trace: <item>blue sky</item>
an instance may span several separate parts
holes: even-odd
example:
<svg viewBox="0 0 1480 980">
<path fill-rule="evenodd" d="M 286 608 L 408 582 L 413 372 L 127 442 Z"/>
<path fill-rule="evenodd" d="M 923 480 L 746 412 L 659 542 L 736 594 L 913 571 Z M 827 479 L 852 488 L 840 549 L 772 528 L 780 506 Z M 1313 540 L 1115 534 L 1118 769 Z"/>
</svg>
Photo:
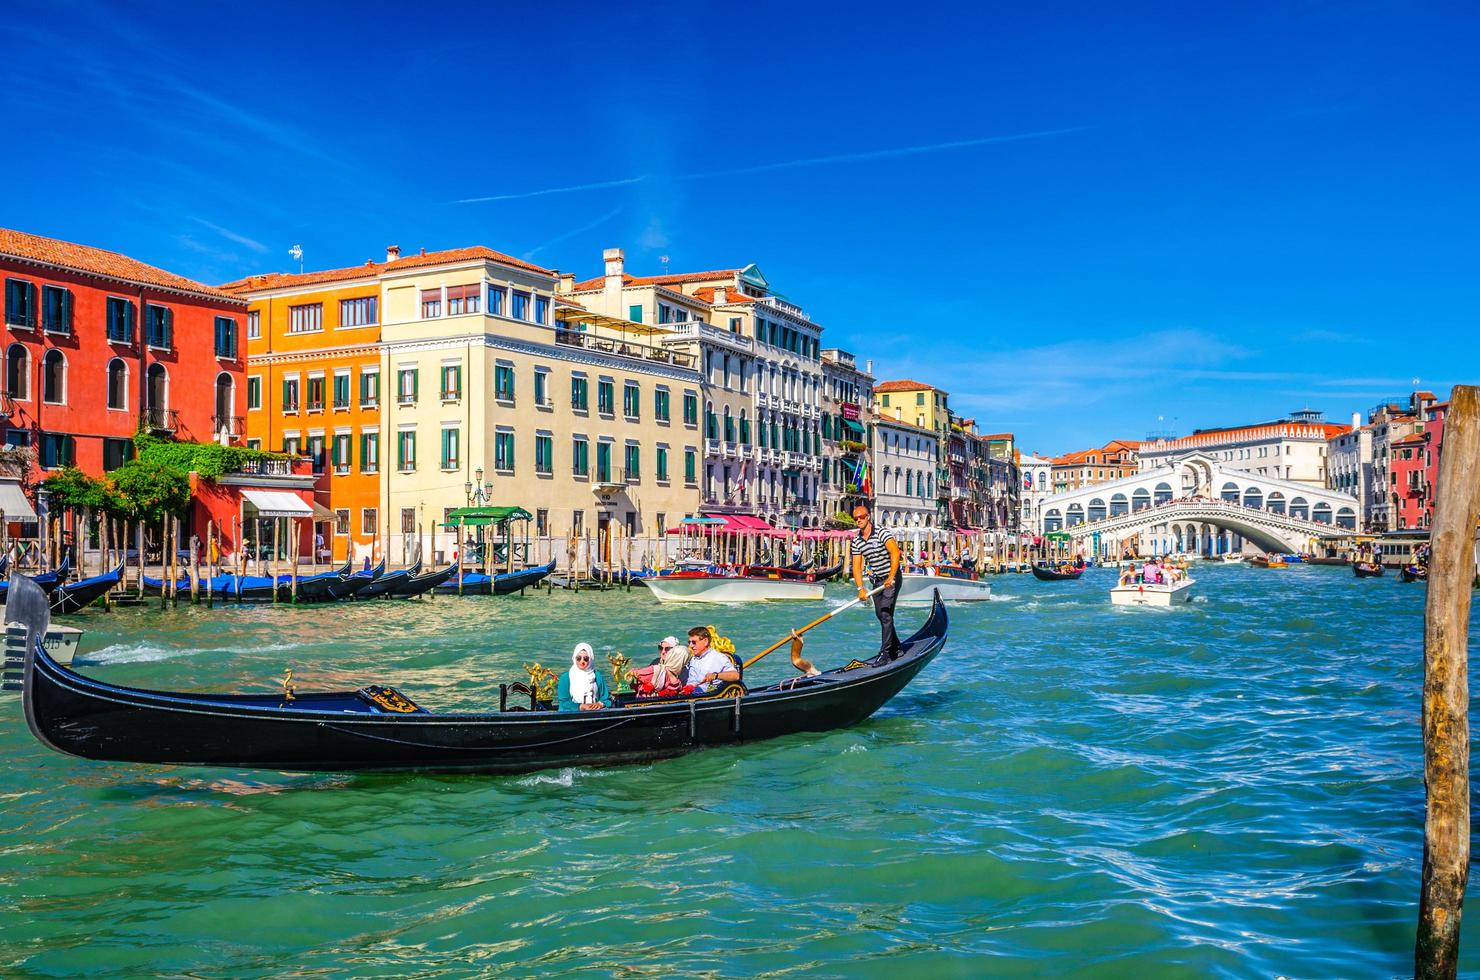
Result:
<svg viewBox="0 0 1480 980">
<path fill-rule="evenodd" d="M 773 284 L 826 327 L 825 340 L 874 361 L 876 374 L 936 382 L 986 430 L 1015 430 L 1024 448 L 1054 453 L 1122 437 L 1271 418 L 1308 404 L 1339 420 L 1388 396 L 1478 379 L 1480 104 L 1479 14 L 1473 5 L 1336 2 L 1265 4 L 941 4 L 919 7 L 775 4 L 385 6 L 66 5 L 21 0 L 0 25 L 10 132 L 1 225 L 119 250 L 208 283 L 294 267 L 286 250 L 301 242 L 309 269 L 360 263 L 397 242 L 406 251 L 484 244 L 586 277 L 599 273 L 602 247 L 624 246 L 630 272 L 659 272 L 758 264 Z"/>
</svg>

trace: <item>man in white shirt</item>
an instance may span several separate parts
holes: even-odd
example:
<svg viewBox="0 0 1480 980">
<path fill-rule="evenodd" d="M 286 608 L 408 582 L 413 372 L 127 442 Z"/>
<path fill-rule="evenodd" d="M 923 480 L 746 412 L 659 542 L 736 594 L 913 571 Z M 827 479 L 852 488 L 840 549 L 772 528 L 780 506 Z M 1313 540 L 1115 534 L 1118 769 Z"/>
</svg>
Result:
<svg viewBox="0 0 1480 980">
<path fill-rule="evenodd" d="M 731 657 L 711 648 L 709 633 L 707 627 L 694 627 L 688 632 L 689 648 L 692 656 L 685 679 L 686 683 L 694 686 L 696 693 L 707 693 L 716 689 L 724 683 L 740 681 L 741 677 L 741 666 Z"/>
</svg>

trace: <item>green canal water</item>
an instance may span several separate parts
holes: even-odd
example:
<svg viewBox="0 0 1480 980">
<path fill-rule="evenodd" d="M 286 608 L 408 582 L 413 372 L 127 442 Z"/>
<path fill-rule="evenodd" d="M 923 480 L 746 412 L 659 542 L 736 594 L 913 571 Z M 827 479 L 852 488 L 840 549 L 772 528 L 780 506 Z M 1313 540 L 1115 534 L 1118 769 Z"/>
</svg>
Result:
<svg viewBox="0 0 1480 980">
<path fill-rule="evenodd" d="M 1113 610 L 1105 594 L 1114 573 L 1095 570 L 1077 584 L 999 576 L 993 603 L 953 609 L 948 648 L 919 679 L 869 722 L 850 730 L 701 752 L 659 764 L 506 777 L 324 776 L 100 764 L 55 755 L 30 739 L 14 697 L 0 702 L 0 976 L 817 976 L 1372 977 L 1410 975 L 1423 809 L 1419 726 L 1423 586 L 1355 579 L 1346 569 L 1199 568 L 1197 600 L 1180 610 Z M 271 690 L 287 664 L 304 690 L 391 682 L 431 709 L 481 709 L 533 658 L 560 665 L 577 640 L 642 657 L 663 634 L 713 620 L 750 651 L 816 614 L 816 606 L 662 607 L 641 590 L 308 608 L 92 612 L 69 620 L 87 630 L 77 668 L 120 684 L 199 690 Z M 815 632 L 808 656 L 829 667 L 877 644 L 873 616 L 854 610 Z M 1469 910 L 1462 972 L 1480 973 L 1480 930 Z M 792 669 L 780 659 L 755 674 L 778 678 Z M 911 629 L 924 610 L 900 612 Z"/>
</svg>

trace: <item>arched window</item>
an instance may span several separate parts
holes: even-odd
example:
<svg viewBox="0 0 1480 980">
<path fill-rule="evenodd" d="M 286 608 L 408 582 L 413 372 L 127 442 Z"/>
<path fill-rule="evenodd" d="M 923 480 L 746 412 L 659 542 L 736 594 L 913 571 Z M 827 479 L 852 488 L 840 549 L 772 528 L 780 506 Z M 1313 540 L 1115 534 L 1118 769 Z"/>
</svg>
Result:
<svg viewBox="0 0 1480 980">
<path fill-rule="evenodd" d="M 1238 503 L 1240 499 L 1240 492 L 1238 486 L 1234 483 L 1228 482 L 1223 485 L 1221 493 L 1221 498 L 1225 501 Z"/>
<path fill-rule="evenodd" d="M 1082 506 L 1076 503 L 1068 506 L 1066 513 L 1066 518 L 1067 526 L 1073 527 L 1084 523 L 1084 511 Z"/>
<path fill-rule="evenodd" d="M 1126 496 L 1120 493 L 1117 493 L 1112 496 L 1109 506 L 1109 517 L 1115 517 L 1127 514 L 1129 509 L 1129 505 Z"/>
<path fill-rule="evenodd" d="M 1056 508 L 1051 508 L 1044 513 L 1043 526 L 1045 533 L 1049 533 L 1056 532 L 1062 529 L 1063 520 L 1060 511 Z"/>
<path fill-rule="evenodd" d="M 1087 516 L 1089 521 L 1092 522 L 1105 519 L 1107 512 L 1106 504 L 1102 499 L 1096 498 L 1089 502 Z"/>
<path fill-rule="evenodd" d="M 60 350 L 54 348 L 47 351 L 43 357 L 42 374 L 43 388 L 42 401 L 50 404 L 64 404 L 66 399 L 66 358 Z"/>
<path fill-rule="evenodd" d="M 1309 520 L 1309 505 L 1306 499 L 1302 497 L 1296 497 L 1291 500 L 1289 510 L 1289 515 L 1293 518 L 1304 519 Z"/>
<path fill-rule="evenodd" d="M 1132 497 L 1132 507 L 1133 511 L 1139 511 L 1151 507 L 1151 493 L 1143 488 L 1135 491 Z"/>
<path fill-rule="evenodd" d="M 1355 528 L 1355 515 L 1353 510 L 1348 507 L 1341 507 L 1336 514 L 1336 525 L 1341 528 L 1350 530 Z"/>
<path fill-rule="evenodd" d="M 230 433 L 234 411 L 234 383 L 230 374 L 223 372 L 217 376 L 215 388 L 215 406 L 216 428 L 219 432 L 224 428 Z"/>
<path fill-rule="evenodd" d="M 29 396 L 29 353 L 23 344 L 13 344 L 7 349 L 5 357 L 5 394 L 17 400 L 27 400 Z"/>
<path fill-rule="evenodd" d="M 1267 510 L 1274 513 L 1284 514 L 1286 510 L 1286 502 L 1283 493 L 1279 491 L 1274 491 L 1269 496 L 1266 505 Z"/>
<path fill-rule="evenodd" d="M 908 471 L 906 474 L 906 485 L 905 495 L 912 495 L 913 491 L 913 471 Z"/>
<path fill-rule="evenodd" d="M 739 442 L 744 445 L 749 445 L 751 441 L 750 426 L 746 410 L 742 408 L 739 417 Z"/>
<path fill-rule="evenodd" d="M 121 358 L 114 358 L 109 362 L 107 370 L 107 405 L 108 409 L 124 410 L 128 409 L 128 369 L 126 364 Z"/>
<path fill-rule="evenodd" d="M 154 363 L 149 366 L 146 376 L 145 412 L 148 426 L 159 428 L 169 426 L 168 409 L 168 372 L 162 364 Z"/>
<path fill-rule="evenodd" d="M 1316 504 L 1312 512 L 1312 517 L 1315 522 L 1332 524 L 1332 509 L 1329 504 L 1322 502 Z"/>
<path fill-rule="evenodd" d="M 1263 505 L 1263 499 L 1262 492 L 1257 486 L 1251 486 L 1245 490 L 1243 497 L 1243 506 L 1254 509 L 1262 509 Z"/>
<path fill-rule="evenodd" d="M 1159 505 L 1167 502 L 1172 499 L 1172 488 L 1167 482 L 1161 482 L 1156 487 L 1154 493 L 1154 504 Z"/>
<path fill-rule="evenodd" d="M 724 441 L 733 443 L 735 440 L 735 427 L 730 406 L 726 405 L 723 412 L 724 428 Z"/>
</svg>

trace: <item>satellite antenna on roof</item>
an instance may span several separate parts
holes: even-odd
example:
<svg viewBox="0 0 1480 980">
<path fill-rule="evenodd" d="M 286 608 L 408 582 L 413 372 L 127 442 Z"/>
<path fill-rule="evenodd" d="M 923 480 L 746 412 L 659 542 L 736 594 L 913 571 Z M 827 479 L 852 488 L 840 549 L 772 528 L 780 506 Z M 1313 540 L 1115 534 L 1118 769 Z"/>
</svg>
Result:
<svg viewBox="0 0 1480 980">
<path fill-rule="evenodd" d="M 289 256 L 300 264 L 300 275 L 303 271 L 303 251 L 300 244 L 296 244 L 288 250 Z"/>
</svg>

